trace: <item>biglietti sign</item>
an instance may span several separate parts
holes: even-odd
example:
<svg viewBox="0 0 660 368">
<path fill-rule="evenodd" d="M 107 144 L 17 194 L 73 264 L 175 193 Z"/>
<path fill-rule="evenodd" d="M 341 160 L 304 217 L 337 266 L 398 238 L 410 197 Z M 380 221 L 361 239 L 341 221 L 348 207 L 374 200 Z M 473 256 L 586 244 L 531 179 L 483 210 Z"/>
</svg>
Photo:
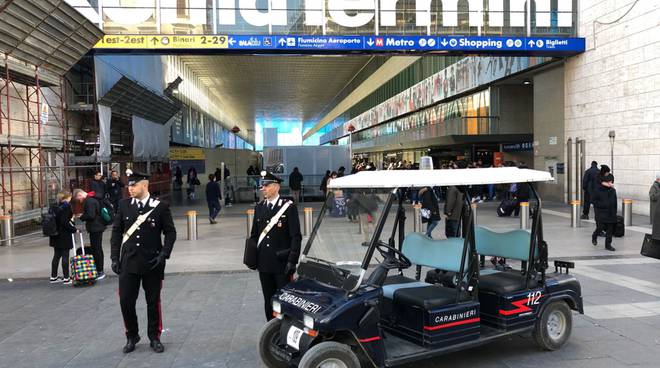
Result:
<svg viewBox="0 0 660 368">
<path fill-rule="evenodd" d="M 373 30 L 368 33 L 409 34 L 463 33 L 466 28 L 501 28 L 491 32 L 501 35 L 514 34 L 539 35 L 562 34 L 573 35 L 576 0 L 536 0 L 533 10 L 525 0 L 466 0 L 467 7 L 459 5 L 459 0 L 230 0 L 189 0 L 185 2 L 174 0 L 98 0 L 97 6 L 92 6 L 88 0 L 65 0 L 96 24 L 109 29 L 109 33 L 144 33 L 145 29 L 153 28 L 157 33 L 210 33 L 209 28 L 215 33 L 256 33 L 253 27 L 263 27 L 263 33 L 276 34 L 318 34 L 314 27 L 322 28 L 321 34 L 364 34 L 367 29 Z M 140 32 L 130 26 L 141 26 Z M 515 28 L 527 29 L 523 33 Z M 198 26 L 205 27 L 203 32 Z"/>
</svg>

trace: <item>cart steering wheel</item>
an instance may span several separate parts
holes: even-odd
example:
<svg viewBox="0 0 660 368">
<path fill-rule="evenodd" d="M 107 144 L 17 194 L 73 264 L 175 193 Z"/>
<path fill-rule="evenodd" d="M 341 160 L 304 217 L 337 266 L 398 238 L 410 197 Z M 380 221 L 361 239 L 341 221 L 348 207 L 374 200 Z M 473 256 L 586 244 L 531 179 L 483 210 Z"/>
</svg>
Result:
<svg viewBox="0 0 660 368">
<path fill-rule="evenodd" d="M 376 249 L 381 255 L 384 259 L 382 264 L 388 269 L 405 269 L 411 267 L 412 263 L 401 251 L 389 245 L 381 240 L 379 240 L 376 245 Z"/>
</svg>

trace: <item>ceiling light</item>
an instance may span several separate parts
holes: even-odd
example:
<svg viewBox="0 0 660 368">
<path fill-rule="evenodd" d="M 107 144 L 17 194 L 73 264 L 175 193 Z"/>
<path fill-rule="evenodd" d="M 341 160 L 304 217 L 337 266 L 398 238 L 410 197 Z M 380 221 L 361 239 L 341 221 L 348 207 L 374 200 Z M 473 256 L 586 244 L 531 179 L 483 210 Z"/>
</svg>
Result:
<svg viewBox="0 0 660 368">
<path fill-rule="evenodd" d="M 526 78 L 523 82 L 523 85 L 530 85 L 532 84 L 531 80 L 527 79 Z"/>
</svg>

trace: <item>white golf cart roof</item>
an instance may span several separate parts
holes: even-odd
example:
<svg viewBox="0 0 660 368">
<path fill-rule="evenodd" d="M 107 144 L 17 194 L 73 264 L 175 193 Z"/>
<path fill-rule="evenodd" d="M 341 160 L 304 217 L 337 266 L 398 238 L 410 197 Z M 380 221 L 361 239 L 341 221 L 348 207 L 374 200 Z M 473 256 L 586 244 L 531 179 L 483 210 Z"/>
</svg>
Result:
<svg viewBox="0 0 660 368">
<path fill-rule="evenodd" d="M 327 188 L 331 189 L 352 188 L 385 188 L 408 187 L 441 186 L 498 184 L 530 182 L 539 182 L 552 181 L 553 179 L 549 172 L 529 169 L 521 169 L 514 167 L 503 167 L 501 168 L 425 170 L 395 170 L 365 171 L 331 180 Z"/>
</svg>

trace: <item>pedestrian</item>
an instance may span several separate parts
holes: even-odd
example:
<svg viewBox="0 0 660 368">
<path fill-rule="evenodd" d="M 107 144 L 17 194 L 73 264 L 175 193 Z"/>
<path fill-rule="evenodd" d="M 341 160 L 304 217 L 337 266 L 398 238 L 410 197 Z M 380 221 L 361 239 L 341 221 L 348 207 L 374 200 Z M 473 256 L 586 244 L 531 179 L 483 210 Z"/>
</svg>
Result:
<svg viewBox="0 0 660 368">
<path fill-rule="evenodd" d="M 603 177 L 609 174 L 611 174 L 611 170 L 609 167 L 609 166 L 603 164 L 600 168 L 598 179 L 594 185 L 593 186 L 594 188 L 598 188 L 601 181 Z"/>
<path fill-rule="evenodd" d="M 606 238 L 605 249 L 612 251 L 616 251 L 612 244 L 612 236 L 617 219 L 617 196 L 616 191 L 613 186 L 614 178 L 611 174 L 607 174 L 600 178 L 601 182 L 594 192 L 591 200 L 594 206 L 595 216 L 597 226 L 592 235 L 592 244 L 596 246 L 598 233 L 604 230 Z"/>
<path fill-rule="evenodd" d="M 324 177 L 323 177 L 319 188 L 321 191 L 323 196 L 325 197 L 327 194 L 327 188 L 328 180 L 330 177 L 331 171 L 329 170 L 327 170 Z"/>
<path fill-rule="evenodd" d="M 95 191 L 87 192 L 81 189 L 76 189 L 73 193 L 73 198 L 83 204 L 83 211 L 79 218 L 85 223 L 86 230 L 89 235 L 91 248 L 97 272 L 97 280 L 101 280 L 105 278 L 104 267 L 104 254 L 102 244 L 103 233 L 106 227 L 101 217 L 102 199 Z"/>
<path fill-rule="evenodd" d="M 421 203 L 422 223 L 427 223 L 427 227 L 426 234 L 429 238 L 432 238 L 432 233 L 433 229 L 437 226 L 441 219 L 438 201 L 435 195 L 433 188 L 427 186 L 419 190 L 419 196 Z"/>
<path fill-rule="evenodd" d="M 343 166 L 339 167 L 339 168 L 337 172 L 337 177 L 343 177 L 345 174 L 345 168 L 346 167 Z"/>
<path fill-rule="evenodd" d="M 658 203 L 660 200 L 660 171 L 656 175 L 656 179 L 652 185 L 649 191 L 650 207 L 650 218 L 651 224 L 655 224 L 655 220 L 660 220 L 655 214 L 658 209 Z"/>
<path fill-rule="evenodd" d="M 444 207 L 445 221 L 445 234 L 447 238 L 460 237 L 460 224 L 464 210 L 465 203 L 464 202 L 464 194 L 455 186 L 450 186 L 447 190 L 446 199 Z M 452 163 L 451 169 L 464 169 L 468 165 L 463 161 Z"/>
<path fill-rule="evenodd" d="M 109 200 L 113 206 L 113 209 L 116 213 L 118 206 L 119 201 L 123 196 L 123 191 L 124 185 L 120 178 L 118 172 L 112 169 L 111 176 L 106 185 L 106 191 L 108 195 Z"/>
<path fill-rule="evenodd" d="M 230 171 L 226 165 L 224 168 L 224 174 L 223 172 L 225 187 L 225 199 L 224 197 L 226 207 L 232 207 L 232 204 L 234 200 L 234 189 L 233 184 L 230 179 L 231 179 L 231 176 Z"/>
<path fill-rule="evenodd" d="M 180 166 L 177 166 L 175 172 L 175 190 L 180 191 L 183 183 L 182 178 L 182 171 Z"/>
<path fill-rule="evenodd" d="M 592 194 L 597 187 L 599 175 L 598 165 L 596 161 L 591 161 L 591 167 L 587 170 L 584 173 L 582 181 L 583 193 L 583 209 L 581 219 L 589 219 L 589 215 L 591 203 Z"/>
<path fill-rule="evenodd" d="M 157 353 L 163 353 L 164 347 L 160 340 L 162 329 L 162 311 L 160 297 L 166 262 L 170 257 L 176 238 L 176 231 L 169 206 L 149 194 L 149 175 L 135 173 L 127 170 L 129 194 L 131 198 L 120 200 L 119 210 L 113 225 L 111 243 L 112 270 L 119 276 L 119 293 L 120 305 L 126 332 L 127 342 L 123 349 L 124 354 L 132 352 L 140 340 L 136 307 L 136 303 L 141 283 L 144 292 L 147 306 L 148 335 L 151 349 Z"/>
<path fill-rule="evenodd" d="M 651 202 L 652 204 L 652 210 L 651 214 L 652 222 L 652 239 L 655 239 L 656 244 L 660 244 L 660 205 L 657 203 L 660 198 L 660 171 L 656 175 L 656 180 L 654 184 L 656 199 L 656 203 Z"/>
<path fill-rule="evenodd" d="M 91 191 L 96 193 L 98 197 L 98 198 L 102 199 L 105 198 L 106 189 L 106 185 L 104 181 L 103 180 L 103 174 L 99 171 L 97 170 L 94 175 L 93 179 L 90 184 Z"/>
<path fill-rule="evenodd" d="M 198 179 L 196 170 L 194 167 L 190 167 L 187 174 L 188 194 L 189 199 L 194 199 L 195 197 L 195 186 L 200 184 L 199 179 Z"/>
<path fill-rule="evenodd" d="M 50 283 L 64 282 L 62 284 L 71 284 L 69 273 L 69 250 L 73 248 L 73 243 L 72 234 L 79 232 L 74 224 L 74 218 L 72 209 L 70 203 L 72 196 L 69 191 L 64 190 L 57 193 L 57 199 L 58 203 L 54 206 L 55 221 L 57 229 L 57 235 L 49 237 L 49 245 L 53 247 L 54 253 L 51 266 L 51 272 Z M 63 278 L 58 278 L 58 268 L 61 261 L 63 274 Z"/>
<path fill-rule="evenodd" d="M 298 205 L 300 198 L 300 193 L 302 188 L 303 176 L 299 171 L 298 167 L 294 167 L 293 172 L 289 176 L 289 186 L 292 192 L 293 199 L 295 205 Z"/>
<path fill-rule="evenodd" d="M 297 208 L 292 202 L 282 199 L 279 194 L 281 179 L 271 173 L 264 171 L 261 174 L 260 188 L 266 198 L 255 206 L 254 220 L 250 237 L 258 244 L 257 257 L 257 264 L 264 300 L 265 314 L 268 321 L 273 318 L 272 304 L 271 300 L 276 291 L 286 285 L 291 279 L 296 270 L 300 252 L 302 238 Z"/>
<path fill-rule="evenodd" d="M 207 203 L 209 210 L 209 220 L 211 224 L 216 224 L 215 218 L 216 218 L 221 209 L 220 203 L 221 195 L 221 191 L 218 182 L 214 180 L 216 175 L 210 174 L 208 177 L 209 181 L 206 186 L 206 197 Z"/>
</svg>

